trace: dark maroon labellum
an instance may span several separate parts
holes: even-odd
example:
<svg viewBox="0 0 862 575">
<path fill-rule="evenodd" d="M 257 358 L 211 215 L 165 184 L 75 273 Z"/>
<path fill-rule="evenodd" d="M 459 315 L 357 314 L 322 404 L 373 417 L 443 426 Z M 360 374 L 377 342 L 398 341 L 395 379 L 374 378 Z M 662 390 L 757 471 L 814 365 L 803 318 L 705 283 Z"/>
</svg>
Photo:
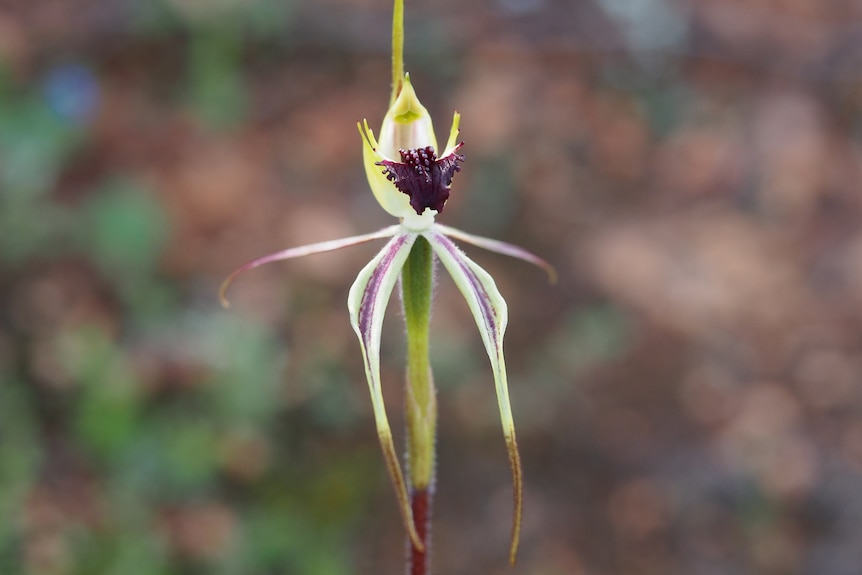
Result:
<svg viewBox="0 0 862 575">
<path fill-rule="evenodd" d="M 435 150 L 432 146 L 407 150 L 399 150 L 402 162 L 386 160 L 377 163 L 385 168 L 383 172 L 399 191 L 409 196 L 411 206 L 419 216 L 428 208 L 441 212 L 449 196 L 451 183 L 455 172 L 461 171 L 459 163 L 464 161 L 464 156 L 456 152 L 464 145 L 462 141 L 454 148 L 453 152 L 441 158 L 437 158 Z"/>
</svg>

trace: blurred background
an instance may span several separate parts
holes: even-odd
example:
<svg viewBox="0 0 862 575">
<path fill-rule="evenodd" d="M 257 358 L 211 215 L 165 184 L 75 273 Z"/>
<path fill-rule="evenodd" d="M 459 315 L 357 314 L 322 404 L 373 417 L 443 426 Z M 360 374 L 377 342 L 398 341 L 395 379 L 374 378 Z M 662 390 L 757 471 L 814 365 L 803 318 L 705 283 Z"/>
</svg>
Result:
<svg viewBox="0 0 862 575">
<path fill-rule="evenodd" d="M 518 567 L 506 565 L 512 490 L 489 366 L 473 322 L 450 280 L 440 273 L 431 338 L 441 414 L 434 559 L 437 573 L 563 575 L 769 574 L 858 575 L 862 565 L 862 4 L 855 0 L 491 0 L 407 2 L 407 68 L 441 135 L 458 108 L 467 158 L 441 222 L 520 244 L 552 261 L 561 276 L 555 287 L 527 264 L 466 248 L 496 279 L 512 310 L 506 348 L 526 481 L 523 543 Z M 231 311 L 218 306 L 217 285 L 234 266 L 273 250 L 377 229 L 392 223 L 367 190 L 355 121 L 366 117 L 376 129 L 388 103 L 390 0 L 5 0 L 0 5 L 0 566 L 3 575 L 219 575 L 400 573 L 404 536 L 378 447 L 357 344 L 344 306 L 351 281 L 379 246 L 370 245 L 254 270 L 233 286 Z M 395 428 L 402 429 L 403 329 L 394 299 L 382 342 L 385 392 Z"/>
</svg>

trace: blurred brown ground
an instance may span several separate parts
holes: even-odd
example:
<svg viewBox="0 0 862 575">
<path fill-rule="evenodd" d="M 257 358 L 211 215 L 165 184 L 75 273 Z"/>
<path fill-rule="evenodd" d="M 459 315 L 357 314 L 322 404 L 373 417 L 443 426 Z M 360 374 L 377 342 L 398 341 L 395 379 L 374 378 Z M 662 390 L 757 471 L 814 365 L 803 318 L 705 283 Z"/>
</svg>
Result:
<svg viewBox="0 0 862 575">
<path fill-rule="evenodd" d="M 407 68 L 443 134 L 453 109 L 460 110 L 467 160 L 440 221 L 472 232 L 520 243 L 555 264 L 561 279 L 555 287 L 521 263 L 467 249 L 496 279 L 511 308 L 507 355 L 526 478 L 524 536 L 517 573 L 541 575 L 789 574 L 854 575 L 862 571 L 862 4 L 853 0 L 667 0 L 617 1 L 524 0 L 408 2 Z M 0 60 L 13 86 L 34 86 L 57 61 L 84 61 L 98 80 L 99 98 L 76 152 L 62 168 L 50 198 L 74 209 L 106 178 L 119 173 L 146 185 L 167 217 L 166 240 L 156 267 L 157 276 L 180 291 L 179 307 L 238 315 L 267 328 L 290 355 L 281 373 L 284 421 L 301 412 L 316 388 L 302 387 L 322 355 L 345 370 L 354 414 L 346 435 L 319 439 L 334 457 L 375 446 L 359 355 L 343 303 L 348 287 L 374 248 L 364 247 L 257 270 L 235 285 L 231 312 L 221 312 L 214 294 L 220 278 L 241 262 L 279 248 L 370 231 L 389 223 L 366 189 L 355 122 L 366 117 L 377 127 L 388 103 L 388 0 L 321 0 L 290 4 L 281 39 L 239 34 L 236 55 L 245 100 L 237 116 L 214 126 L 183 94 L 196 30 L 229 30 L 237 3 L 176 0 L 164 4 L 180 24 L 161 33 L 137 33 L 133 3 L 101 0 L 15 2 L 0 3 Z M 69 384 L 40 345 L 71 325 L 96 325 L 128 351 L 152 409 L 218 369 L 184 354 L 185 339 L 173 346 L 129 336 L 129 312 L 109 281 L 78 256 L 41 257 L 0 267 L 4 306 L 0 337 L 3 359 L 34 386 L 49 448 L 40 478 L 25 495 L 31 501 L 21 533 L 22 573 L 76 573 L 72 539 L 55 548 L 39 539 L 60 524 L 99 525 L 99 468 L 64 442 L 63 391 Z M 434 541 L 436 573 L 447 574 L 509 573 L 505 560 L 511 502 L 509 478 L 489 371 L 474 326 L 451 283 L 441 274 L 433 324 L 441 423 Z M 220 564 L 219 549 L 242 529 L 242 497 L 233 493 L 191 509 L 166 509 L 157 527 L 179 554 Z M 374 496 L 347 535 L 354 573 L 396 573 L 403 553 L 398 515 L 381 466 L 371 468 Z M 391 417 L 399 422 L 402 328 L 393 308 L 384 337 L 384 376 Z M 256 480 L 285 430 L 264 432 L 221 472 Z M 296 442 L 314 442 L 305 426 L 284 423 Z M 200 568 L 179 562 L 170 573 L 197 573 Z"/>
</svg>

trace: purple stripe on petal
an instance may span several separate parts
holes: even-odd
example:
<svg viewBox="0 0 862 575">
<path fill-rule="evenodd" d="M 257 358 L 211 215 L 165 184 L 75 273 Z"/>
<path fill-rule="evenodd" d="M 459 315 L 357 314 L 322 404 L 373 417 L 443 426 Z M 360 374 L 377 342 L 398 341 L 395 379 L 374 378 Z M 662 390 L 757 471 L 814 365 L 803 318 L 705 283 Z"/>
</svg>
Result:
<svg viewBox="0 0 862 575">
<path fill-rule="evenodd" d="M 382 325 L 386 307 L 411 248 L 417 236 L 412 233 L 402 233 L 392 238 L 374 258 L 361 270 L 348 295 L 348 306 L 351 324 L 359 339 L 377 427 L 377 431 L 387 468 L 394 487 L 405 527 L 416 549 L 423 549 L 423 544 L 416 531 L 405 482 L 399 464 L 384 403 L 380 380 L 380 348 Z"/>
<path fill-rule="evenodd" d="M 469 282 L 471 290 L 478 296 L 477 299 L 482 312 L 482 318 L 487 329 L 486 334 L 492 337 L 495 347 L 499 346 L 498 331 L 497 310 L 493 306 L 489 295 L 483 283 L 476 274 L 465 261 L 465 257 L 459 248 L 443 234 L 437 234 L 435 238 L 439 245 L 445 249 L 451 255 L 453 260 Z"/>
<path fill-rule="evenodd" d="M 499 407 L 513 475 L 513 500 L 514 506 L 510 552 L 510 562 L 514 563 L 518 546 L 522 513 L 522 475 L 509 396 L 503 349 L 503 337 L 507 321 L 507 307 L 491 276 L 477 264 L 468 258 L 445 234 L 447 229 L 438 225 L 433 229 L 423 234 L 431 243 L 436 255 L 452 277 L 465 299 L 478 327 L 492 366 Z"/>
<path fill-rule="evenodd" d="M 394 260 L 406 242 L 407 236 L 402 235 L 393 238 L 384 249 L 386 253 L 373 272 L 364 291 L 361 301 L 358 320 L 359 327 L 364 341 L 368 345 L 371 330 L 369 328 L 377 308 L 380 289 L 384 279 Z"/>
</svg>

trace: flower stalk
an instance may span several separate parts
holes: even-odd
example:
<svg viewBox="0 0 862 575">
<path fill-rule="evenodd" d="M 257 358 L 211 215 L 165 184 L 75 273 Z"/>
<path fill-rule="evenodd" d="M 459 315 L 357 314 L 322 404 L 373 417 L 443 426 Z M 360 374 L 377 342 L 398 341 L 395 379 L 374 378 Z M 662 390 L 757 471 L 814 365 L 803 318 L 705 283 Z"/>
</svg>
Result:
<svg viewBox="0 0 862 575">
<path fill-rule="evenodd" d="M 403 0 L 395 0 L 393 10 L 392 47 L 392 86 L 389 106 L 392 108 L 401 90 L 404 77 L 404 61 L 403 57 L 404 35 L 404 5 Z"/>
<path fill-rule="evenodd" d="M 430 547 L 430 514 L 433 497 L 435 466 L 435 446 L 437 414 L 436 394 L 429 356 L 429 337 L 430 317 L 433 283 L 433 256 L 431 246 L 424 237 L 419 237 L 413 246 L 402 271 L 401 287 L 407 338 L 407 361 L 405 402 L 407 434 L 407 471 L 412 513 L 416 530 L 423 547 L 418 548 L 408 543 L 409 575 L 422 575 L 427 573 Z"/>
</svg>

